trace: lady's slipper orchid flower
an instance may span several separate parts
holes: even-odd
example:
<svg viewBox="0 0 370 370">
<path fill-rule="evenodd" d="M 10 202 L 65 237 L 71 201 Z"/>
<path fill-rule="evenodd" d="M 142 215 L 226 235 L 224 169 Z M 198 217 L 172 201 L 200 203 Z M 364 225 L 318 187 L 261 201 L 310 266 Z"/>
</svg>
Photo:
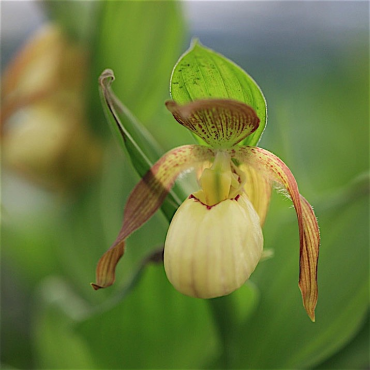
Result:
<svg viewBox="0 0 370 370">
<path fill-rule="evenodd" d="M 239 101 L 223 99 L 195 100 L 182 106 L 170 100 L 165 104 L 177 121 L 205 141 L 208 145 L 186 145 L 171 150 L 159 160 L 134 188 L 127 201 L 122 228 L 114 244 L 101 258 L 97 267 L 97 283 L 91 285 L 96 289 L 108 287 L 115 281 L 115 266 L 123 254 L 126 238 L 146 222 L 161 205 L 179 175 L 192 168 L 201 168 L 199 180 L 200 190 L 190 195 L 178 209 L 173 218 L 168 231 L 164 251 L 164 265 L 168 278 L 177 290 L 186 295 L 202 298 L 211 298 L 226 295 L 237 289 L 247 280 L 258 264 L 263 250 L 263 239 L 261 227 L 265 218 L 270 197 L 271 184 L 275 182 L 287 190 L 293 202 L 297 214 L 300 239 L 300 272 L 299 283 L 305 308 L 310 318 L 314 321 L 317 298 L 317 268 L 319 241 L 319 233 L 317 221 L 311 206 L 299 193 L 297 184 L 290 170 L 278 157 L 261 148 L 237 145 L 259 127 L 259 119 L 252 108 Z"/>
<path fill-rule="evenodd" d="M 7 67 L 2 77 L 1 90 L 0 134 L 2 145 L 4 162 L 8 167 L 40 185 L 50 189 L 64 191 L 73 189 L 84 183 L 97 173 L 101 163 L 102 155 L 102 145 L 88 127 L 84 98 L 85 94 L 88 59 L 88 55 L 84 47 L 68 37 L 61 27 L 54 23 L 47 23 L 36 33 L 30 39 Z"/>
</svg>

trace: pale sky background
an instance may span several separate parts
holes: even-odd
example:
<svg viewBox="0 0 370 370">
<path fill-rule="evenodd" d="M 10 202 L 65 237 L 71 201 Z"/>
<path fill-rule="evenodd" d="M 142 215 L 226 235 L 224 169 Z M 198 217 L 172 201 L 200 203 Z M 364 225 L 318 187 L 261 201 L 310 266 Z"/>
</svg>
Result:
<svg viewBox="0 0 370 370">
<path fill-rule="evenodd" d="M 350 37 L 346 39 L 336 37 L 339 32 L 347 31 L 349 34 L 369 30 L 369 3 L 365 1 L 217 1 L 213 0 L 203 1 L 188 0 L 183 2 L 184 10 L 189 22 L 191 34 L 201 36 L 203 41 L 216 36 L 221 43 L 226 40 L 231 48 L 235 43 L 243 41 L 241 45 L 248 45 L 251 53 L 256 49 L 251 46 L 263 43 L 271 47 L 275 47 L 277 39 L 281 47 L 295 39 L 297 32 L 303 34 L 307 31 L 304 40 L 316 42 L 324 42 L 332 47 L 339 47 L 344 46 L 334 44 L 350 42 Z M 0 1 L 1 17 L 2 65 L 19 46 L 24 38 L 35 30 L 45 18 L 36 1 L 6 1 Z"/>
</svg>

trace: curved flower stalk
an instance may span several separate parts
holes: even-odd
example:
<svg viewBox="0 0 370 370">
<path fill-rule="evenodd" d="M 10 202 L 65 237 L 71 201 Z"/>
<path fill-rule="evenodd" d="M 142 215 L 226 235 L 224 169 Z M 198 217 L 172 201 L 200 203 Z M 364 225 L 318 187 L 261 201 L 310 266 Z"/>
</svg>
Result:
<svg viewBox="0 0 370 370">
<path fill-rule="evenodd" d="M 124 252 L 125 240 L 157 211 L 179 175 L 192 168 L 201 169 L 199 180 L 200 190 L 190 195 L 178 209 L 171 222 L 165 242 L 164 265 L 168 278 L 177 290 L 186 295 L 202 298 L 211 298 L 226 295 L 239 288 L 249 277 L 261 259 L 263 248 L 263 238 L 261 228 L 265 218 L 270 197 L 272 183 L 276 183 L 287 190 L 295 208 L 298 221 L 300 240 L 300 270 L 299 283 L 305 308 L 311 320 L 315 320 L 314 312 L 317 300 L 317 269 L 319 242 L 319 233 L 317 221 L 311 206 L 300 194 L 294 177 L 288 167 L 275 155 L 261 148 L 237 145 L 259 127 L 259 119 L 254 110 L 246 104 L 231 99 L 203 99 L 184 105 L 179 105 L 173 101 L 166 102 L 166 106 L 178 122 L 205 141 L 208 145 L 188 145 L 176 148 L 165 154 L 138 183 L 127 200 L 122 228 L 115 242 L 101 258 L 97 267 L 95 289 L 106 288 L 114 283 L 116 265 Z"/>
</svg>

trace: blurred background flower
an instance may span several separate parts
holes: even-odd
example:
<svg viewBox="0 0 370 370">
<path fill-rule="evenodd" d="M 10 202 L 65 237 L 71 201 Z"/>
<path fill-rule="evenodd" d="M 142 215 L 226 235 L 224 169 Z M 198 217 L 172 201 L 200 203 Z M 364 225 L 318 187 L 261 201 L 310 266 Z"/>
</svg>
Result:
<svg viewBox="0 0 370 370">
<path fill-rule="evenodd" d="M 368 369 L 369 221 L 369 126 L 368 97 L 369 65 L 368 2 L 362 2 L 117 2 L 104 1 L 88 2 L 5 2 L 1 3 L 2 20 L 1 39 L 2 88 L 1 97 L 2 181 L 2 336 L 1 364 L 3 368 L 36 369 L 209 368 L 267 368 Z M 98 94 L 97 78 L 105 68 L 113 68 L 117 79 L 113 87 L 116 94 L 159 142 L 150 155 L 154 160 L 170 148 L 195 141 L 164 109 L 172 66 L 187 47 L 192 36 L 238 63 L 255 79 L 264 92 L 268 105 L 269 121 L 260 146 L 267 147 L 289 164 L 300 186 L 300 190 L 311 202 L 320 221 L 322 240 L 319 271 L 319 298 L 315 325 L 311 323 L 302 309 L 297 285 L 298 237 L 294 212 L 286 212 L 284 197 L 274 196 L 264 228 L 265 247 L 274 249 L 274 257 L 259 265 L 248 284 L 230 296 L 210 302 L 182 296 L 166 280 L 162 264 L 144 264 L 143 260 L 163 244 L 168 223 L 159 213 L 128 241 L 125 259 L 117 272 L 117 285 L 104 291 L 94 292 L 88 284 L 94 279 L 95 263 L 119 230 L 124 202 L 139 177 L 115 142 L 104 117 Z M 191 176 L 186 176 L 178 182 L 182 187 L 191 187 Z"/>
<path fill-rule="evenodd" d="M 29 177 L 36 182 L 55 189 L 63 189 L 76 186 L 80 182 L 89 179 L 99 165 L 101 154 L 100 145 L 89 131 L 87 125 L 85 95 L 87 56 L 83 46 L 72 42 L 56 24 L 45 24 L 16 57 L 4 73 L 2 83 L 2 129 L 4 162 L 10 167 Z"/>
</svg>

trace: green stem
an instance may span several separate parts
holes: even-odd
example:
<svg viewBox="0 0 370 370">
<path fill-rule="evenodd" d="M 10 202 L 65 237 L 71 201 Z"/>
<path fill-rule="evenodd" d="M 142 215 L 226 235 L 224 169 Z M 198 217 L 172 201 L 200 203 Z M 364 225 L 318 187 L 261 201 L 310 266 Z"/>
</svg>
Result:
<svg viewBox="0 0 370 370">
<path fill-rule="evenodd" d="M 219 358 L 219 362 L 223 369 L 229 369 L 232 364 L 233 353 L 235 350 L 233 337 L 234 335 L 235 321 L 235 317 L 234 302 L 230 296 L 223 296 L 225 297 L 216 298 L 209 300 L 211 310 L 216 326 L 217 327 L 222 345 L 222 351 Z"/>
</svg>

